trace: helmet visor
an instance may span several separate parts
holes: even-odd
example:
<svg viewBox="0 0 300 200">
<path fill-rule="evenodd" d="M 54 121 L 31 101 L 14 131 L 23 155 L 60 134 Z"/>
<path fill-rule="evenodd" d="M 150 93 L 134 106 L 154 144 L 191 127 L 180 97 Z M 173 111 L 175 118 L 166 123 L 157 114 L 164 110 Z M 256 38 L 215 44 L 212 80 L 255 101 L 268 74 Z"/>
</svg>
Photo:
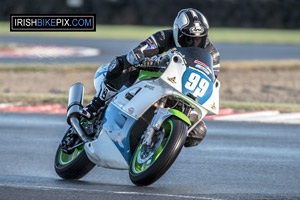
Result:
<svg viewBox="0 0 300 200">
<path fill-rule="evenodd" d="M 178 40 L 179 44 L 183 47 L 200 47 L 202 46 L 202 42 L 201 42 L 203 38 L 204 37 L 192 37 L 182 34 L 180 34 Z"/>
</svg>

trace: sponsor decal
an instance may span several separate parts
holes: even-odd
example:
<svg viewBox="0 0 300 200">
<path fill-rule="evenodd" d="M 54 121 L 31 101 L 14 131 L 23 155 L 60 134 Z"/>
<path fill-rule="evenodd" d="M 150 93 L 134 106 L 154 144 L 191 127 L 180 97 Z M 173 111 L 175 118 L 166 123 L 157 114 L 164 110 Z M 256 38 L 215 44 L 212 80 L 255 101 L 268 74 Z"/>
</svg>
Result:
<svg viewBox="0 0 300 200">
<path fill-rule="evenodd" d="M 151 38 L 148 38 L 147 40 L 150 45 L 154 45 L 155 44 Z"/>
<path fill-rule="evenodd" d="M 156 49 L 158 47 L 155 41 L 152 37 L 151 37 L 146 40 L 147 46 L 146 50 L 147 48 L 147 50 L 152 49 Z"/>
<path fill-rule="evenodd" d="M 133 114 L 134 113 L 134 109 L 135 108 L 132 107 L 128 108 L 128 112 L 129 114 Z"/>
<path fill-rule="evenodd" d="M 215 101 L 212 106 L 211 104 L 211 109 L 216 110 Z"/>
<path fill-rule="evenodd" d="M 190 28 L 190 32 L 194 34 L 195 35 L 200 35 L 204 32 L 204 28 L 202 27 L 197 23 L 196 25 Z"/>
<path fill-rule="evenodd" d="M 68 15 L 66 14 L 61 14 L 57 15 L 51 14 L 10 14 L 10 31 L 96 31 L 96 14 L 87 14 L 83 15 L 73 14 Z"/>
<path fill-rule="evenodd" d="M 176 77 L 171 77 L 173 78 L 168 77 L 167 78 L 171 83 L 176 84 Z"/>
<path fill-rule="evenodd" d="M 210 68 L 205 64 L 197 60 L 193 61 L 196 63 L 195 68 L 202 70 L 207 74 L 211 74 L 212 73 Z"/>
</svg>

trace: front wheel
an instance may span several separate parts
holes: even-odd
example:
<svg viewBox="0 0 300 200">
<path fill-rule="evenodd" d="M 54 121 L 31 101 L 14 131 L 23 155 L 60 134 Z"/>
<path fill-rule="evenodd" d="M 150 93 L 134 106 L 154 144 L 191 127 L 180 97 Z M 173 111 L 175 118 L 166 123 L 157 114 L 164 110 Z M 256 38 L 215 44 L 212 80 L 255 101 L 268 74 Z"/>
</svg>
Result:
<svg viewBox="0 0 300 200">
<path fill-rule="evenodd" d="M 134 153 L 131 160 L 129 174 L 131 181 L 135 184 L 139 186 L 144 186 L 149 185 L 153 183 L 161 177 L 169 168 L 176 159 L 180 152 L 185 142 L 187 131 L 187 124 L 176 117 L 172 116 L 164 121 L 159 131 L 157 131 L 153 137 L 154 144 L 150 146 L 143 145 L 141 140 Z"/>
<path fill-rule="evenodd" d="M 66 133 L 62 141 L 57 150 L 54 163 L 55 170 L 58 175 L 62 178 L 67 179 L 79 179 L 88 173 L 95 165 L 95 164 L 91 162 L 88 158 L 84 149 L 84 145 L 79 138 L 75 131 L 71 126 Z"/>
</svg>

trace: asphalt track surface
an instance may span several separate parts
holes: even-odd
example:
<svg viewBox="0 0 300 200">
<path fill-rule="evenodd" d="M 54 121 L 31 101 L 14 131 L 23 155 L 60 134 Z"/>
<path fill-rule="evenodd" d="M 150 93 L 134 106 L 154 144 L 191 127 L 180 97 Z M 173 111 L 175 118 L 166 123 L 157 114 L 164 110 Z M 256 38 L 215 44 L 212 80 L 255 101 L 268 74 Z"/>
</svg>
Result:
<svg viewBox="0 0 300 200">
<path fill-rule="evenodd" d="M 0 44 L 9 44 L 14 43 L 24 45 L 44 45 L 78 47 L 88 47 L 97 49 L 101 51 L 100 55 L 88 57 L 72 57 L 50 58 L 8 58 L 4 57 L 0 58 L 0 63 L 46 63 L 50 64 L 73 63 L 106 63 L 111 61 L 115 56 L 127 54 L 131 49 L 138 45 L 141 41 L 129 40 L 115 40 L 99 39 L 65 38 L 61 38 L 22 36 L 0 36 Z M 299 53 L 300 51 L 300 45 L 258 44 L 241 44 L 219 43 L 215 43 L 216 48 L 220 51 L 221 56 L 221 60 L 272 60 L 295 59 L 300 59 Z"/>
<path fill-rule="evenodd" d="M 67 127 L 64 115 L 5 113 L 1 112 L 0 117 L 0 195 L 0 199 L 109 199 L 113 200 L 130 199 L 173 199 L 206 199 L 210 200 L 229 199 L 300 199 L 300 125 L 265 124 L 238 122 L 223 122 L 207 121 L 208 131 L 207 137 L 199 146 L 191 148 L 184 148 L 178 158 L 166 174 L 154 184 L 148 187 L 136 187 L 129 180 L 128 171 L 105 169 L 101 167 L 96 167 L 85 177 L 79 181 L 68 181 L 60 179 L 55 173 L 53 163 L 56 149 Z"/>
</svg>

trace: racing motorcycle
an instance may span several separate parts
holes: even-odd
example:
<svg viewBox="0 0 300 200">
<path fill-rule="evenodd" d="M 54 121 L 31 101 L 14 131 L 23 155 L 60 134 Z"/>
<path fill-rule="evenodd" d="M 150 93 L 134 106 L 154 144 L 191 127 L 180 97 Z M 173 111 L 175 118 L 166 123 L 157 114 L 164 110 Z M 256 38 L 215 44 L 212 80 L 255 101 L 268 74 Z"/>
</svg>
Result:
<svg viewBox="0 0 300 200">
<path fill-rule="evenodd" d="M 179 154 L 189 134 L 205 116 L 217 114 L 219 110 L 219 93 L 220 83 L 215 77 L 212 67 L 212 58 L 209 52 L 200 48 L 187 47 L 170 49 L 164 56 L 160 57 L 160 63 L 156 72 L 145 70 L 141 65 L 138 80 L 131 86 L 123 89 L 108 102 L 100 114 L 90 122 L 81 117 L 81 111 L 83 103 L 84 87 L 81 83 L 74 84 L 70 89 L 67 116 L 67 121 L 70 126 L 59 145 L 55 158 L 55 169 L 58 175 L 65 179 L 78 179 L 84 176 L 96 165 L 108 168 L 129 170 L 129 178 L 135 185 L 142 186 L 150 185 L 160 178 L 170 167 Z M 198 114 L 192 120 L 192 113 Z"/>
</svg>

